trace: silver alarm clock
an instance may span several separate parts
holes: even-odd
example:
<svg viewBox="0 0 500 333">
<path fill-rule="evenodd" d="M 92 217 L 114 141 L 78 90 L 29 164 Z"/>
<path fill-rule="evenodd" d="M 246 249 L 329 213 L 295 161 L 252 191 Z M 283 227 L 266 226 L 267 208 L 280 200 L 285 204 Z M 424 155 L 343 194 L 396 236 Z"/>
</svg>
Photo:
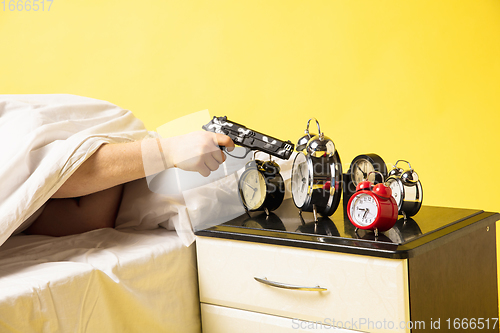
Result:
<svg viewBox="0 0 500 333">
<path fill-rule="evenodd" d="M 316 220 L 317 220 L 316 212 L 323 216 L 329 216 L 333 214 L 337 208 L 340 201 L 342 190 L 342 167 L 339 155 L 332 140 L 324 135 L 320 128 L 319 123 L 316 119 L 310 118 L 307 124 L 305 135 L 298 140 L 297 149 L 298 153 L 295 158 L 292 166 L 291 187 L 292 197 L 295 205 L 300 211 L 313 212 Z M 319 134 L 311 134 L 309 131 L 309 125 L 312 120 L 316 121 Z"/>
<path fill-rule="evenodd" d="M 404 160 L 398 160 L 391 171 L 390 171 L 386 182 L 392 191 L 392 195 L 398 205 L 399 214 L 408 217 L 416 215 L 421 208 L 423 197 L 423 189 L 417 173 L 412 168 L 409 162 Z M 408 164 L 409 168 L 407 171 L 397 167 L 398 162 L 404 162 Z"/>
</svg>

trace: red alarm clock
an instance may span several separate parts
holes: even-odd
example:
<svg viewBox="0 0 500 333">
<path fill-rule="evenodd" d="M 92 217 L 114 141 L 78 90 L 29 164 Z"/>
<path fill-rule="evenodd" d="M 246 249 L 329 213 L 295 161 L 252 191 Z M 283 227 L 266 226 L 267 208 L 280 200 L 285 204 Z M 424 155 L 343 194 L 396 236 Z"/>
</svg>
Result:
<svg viewBox="0 0 500 333">
<path fill-rule="evenodd" d="M 366 180 L 361 182 L 356 186 L 356 191 L 351 197 L 347 205 L 347 210 L 348 218 L 355 227 L 366 230 L 374 230 L 377 235 L 379 231 L 386 231 L 393 227 L 397 220 L 398 214 L 398 206 L 395 200 L 392 196 L 392 192 L 391 188 L 383 183 L 380 183 L 374 186 L 371 182 Z M 373 174 L 378 172 L 369 172 Z"/>
</svg>

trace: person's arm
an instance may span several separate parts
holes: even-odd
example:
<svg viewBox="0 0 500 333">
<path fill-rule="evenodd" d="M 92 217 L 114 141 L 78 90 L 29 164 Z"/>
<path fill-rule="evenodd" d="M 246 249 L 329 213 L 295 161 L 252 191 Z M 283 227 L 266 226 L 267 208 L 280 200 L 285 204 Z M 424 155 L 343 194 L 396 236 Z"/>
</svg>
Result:
<svg viewBox="0 0 500 333">
<path fill-rule="evenodd" d="M 225 155 L 218 146 L 234 147 L 234 143 L 228 136 L 209 132 L 199 131 L 176 137 L 159 139 L 148 139 L 136 142 L 116 144 L 104 144 L 79 167 L 51 198 L 65 198 L 78 197 L 97 192 L 159 172 L 172 167 L 177 167 L 189 171 L 195 171 L 207 177 L 211 171 L 215 171 L 225 159 Z M 159 154 L 159 143 L 163 152 Z"/>
</svg>

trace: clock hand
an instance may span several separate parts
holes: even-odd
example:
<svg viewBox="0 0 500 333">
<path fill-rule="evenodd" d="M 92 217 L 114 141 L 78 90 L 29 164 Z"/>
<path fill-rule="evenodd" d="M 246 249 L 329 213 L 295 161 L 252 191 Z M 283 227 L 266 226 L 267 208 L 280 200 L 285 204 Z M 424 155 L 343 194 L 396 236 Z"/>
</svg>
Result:
<svg viewBox="0 0 500 333">
<path fill-rule="evenodd" d="M 301 169 L 304 169 L 300 167 L 299 169 L 300 173 L 300 174 L 304 180 L 303 170 Z"/>
<path fill-rule="evenodd" d="M 306 186 L 305 178 L 303 178 L 303 180 L 301 188 L 301 192 L 305 191 L 304 190 L 305 184 Z"/>
<path fill-rule="evenodd" d="M 362 172 L 364 180 L 365 178 L 366 180 L 367 174 L 368 173 L 366 173 L 360 168 L 358 164 L 356 164 L 357 168 Z"/>
<path fill-rule="evenodd" d="M 254 192 L 258 190 L 257 189 L 253 187 L 249 184 L 246 182 L 244 182 L 247 186 L 254 190 Z"/>
</svg>

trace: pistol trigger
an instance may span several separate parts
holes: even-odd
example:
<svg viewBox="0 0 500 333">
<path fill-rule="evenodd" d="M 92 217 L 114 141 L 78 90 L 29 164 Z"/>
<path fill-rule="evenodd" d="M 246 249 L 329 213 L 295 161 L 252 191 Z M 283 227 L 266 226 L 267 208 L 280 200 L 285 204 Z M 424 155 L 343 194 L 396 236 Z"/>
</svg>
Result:
<svg viewBox="0 0 500 333">
<path fill-rule="evenodd" d="M 245 147 L 246 151 L 244 156 L 242 157 L 245 158 L 252 150 L 252 149 Z"/>
</svg>

